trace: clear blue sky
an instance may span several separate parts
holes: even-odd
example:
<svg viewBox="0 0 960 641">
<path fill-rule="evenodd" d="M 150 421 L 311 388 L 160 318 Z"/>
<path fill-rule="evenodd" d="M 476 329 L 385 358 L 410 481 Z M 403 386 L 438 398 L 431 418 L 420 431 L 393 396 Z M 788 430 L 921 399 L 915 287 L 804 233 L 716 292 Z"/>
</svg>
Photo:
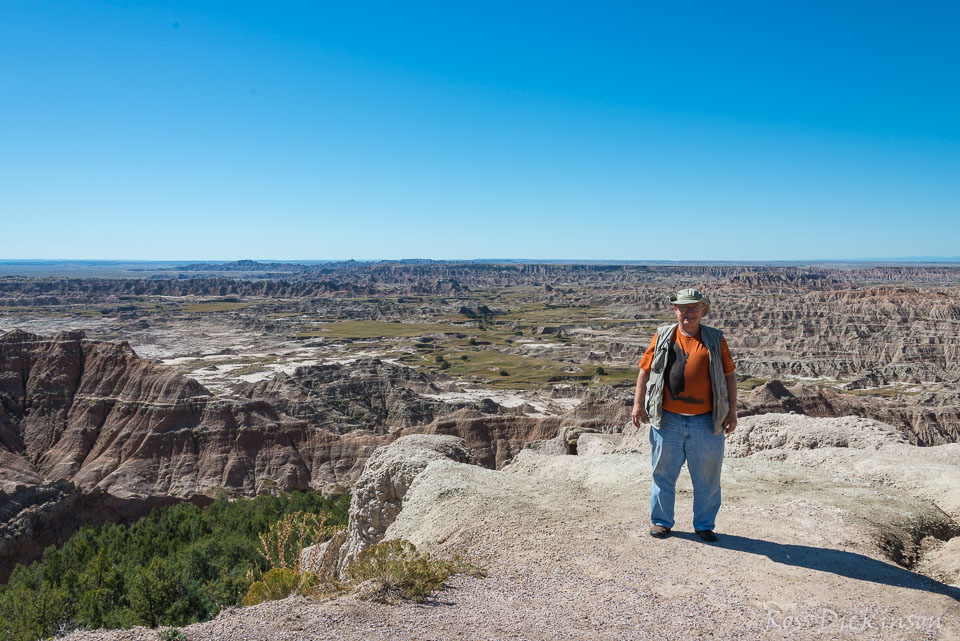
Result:
<svg viewBox="0 0 960 641">
<path fill-rule="evenodd" d="M 239 259 L 515 258 L 767 260 L 960 255 L 960 8 L 957 2 L 475 2 L 118 2 L 2 0 L 0 21 L 0 258 Z"/>
</svg>

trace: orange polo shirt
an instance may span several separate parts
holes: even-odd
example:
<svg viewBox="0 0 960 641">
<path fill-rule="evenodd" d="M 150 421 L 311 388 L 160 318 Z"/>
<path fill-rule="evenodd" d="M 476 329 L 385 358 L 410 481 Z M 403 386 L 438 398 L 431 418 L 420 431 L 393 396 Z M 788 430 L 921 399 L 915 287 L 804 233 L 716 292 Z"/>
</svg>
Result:
<svg viewBox="0 0 960 641">
<path fill-rule="evenodd" d="M 713 397 L 709 371 L 710 358 L 708 349 L 702 341 L 700 329 L 695 337 L 687 337 L 675 330 L 674 340 L 671 346 L 664 372 L 665 381 L 664 390 L 663 409 L 671 412 L 683 414 L 701 414 L 713 411 Z M 721 343 L 721 355 L 724 375 L 735 372 L 735 365 L 724 337 Z M 656 333 L 638 366 L 649 373 L 656 344 Z"/>
</svg>

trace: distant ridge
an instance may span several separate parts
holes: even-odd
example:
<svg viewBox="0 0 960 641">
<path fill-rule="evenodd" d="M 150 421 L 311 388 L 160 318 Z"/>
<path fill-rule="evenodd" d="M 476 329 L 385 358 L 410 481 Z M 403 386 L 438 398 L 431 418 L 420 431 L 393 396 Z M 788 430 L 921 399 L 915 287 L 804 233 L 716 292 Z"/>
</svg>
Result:
<svg viewBox="0 0 960 641">
<path fill-rule="evenodd" d="M 274 278 L 307 278 L 335 272 L 348 273 L 366 269 L 393 268 L 482 268 L 500 266 L 515 268 L 522 266 L 576 266 L 609 268 L 619 266 L 630 268 L 643 267 L 747 268 L 752 269 L 764 268 L 781 269 L 788 268 L 833 269 L 848 270 L 892 267 L 939 268 L 955 269 L 960 267 L 960 257 L 915 257 L 819 260 L 724 261 L 714 260 L 604 260 L 487 258 L 446 260 L 419 258 L 388 260 L 343 260 L 261 261 L 250 259 L 231 261 L 160 261 L 102 260 L 0 259 L 0 277 L 63 278 L 179 278 L 215 277 L 267 279 Z"/>
</svg>

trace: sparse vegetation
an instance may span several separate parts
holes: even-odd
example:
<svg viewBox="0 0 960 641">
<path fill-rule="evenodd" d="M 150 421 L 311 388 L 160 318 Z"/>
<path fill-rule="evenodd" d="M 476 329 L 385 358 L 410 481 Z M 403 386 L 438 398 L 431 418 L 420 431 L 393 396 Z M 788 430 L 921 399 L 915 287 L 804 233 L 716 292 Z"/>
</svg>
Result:
<svg viewBox="0 0 960 641">
<path fill-rule="evenodd" d="M 269 529 L 259 534 L 259 544 L 258 552 L 266 563 L 273 568 L 288 569 L 302 573 L 302 553 L 303 549 L 321 541 L 326 540 L 345 527 L 345 523 L 327 524 L 333 515 L 327 512 L 316 513 L 301 511 L 285 514 L 272 524 Z"/>
<path fill-rule="evenodd" d="M 157 635 L 158 641 L 188 641 L 188 637 L 178 628 L 167 628 L 160 631 Z"/>
<path fill-rule="evenodd" d="M 285 598 L 294 594 L 322 599 L 354 592 L 361 598 L 389 602 L 405 599 L 422 602 L 443 588 L 446 580 L 454 574 L 466 574 L 478 577 L 484 576 L 484 570 L 461 555 L 447 561 L 419 552 L 413 544 L 404 540 L 388 540 L 380 543 L 364 551 L 346 568 L 344 581 L 334 577 L 322 578 L 319 574 L 295 565 L 280 566 L 277 556 L 271 554 L 270 561 L 274 566 L 252 584 L 242 602 L 243 607 Z M 315 531 L 309 520 L 285 519 L 277 529 L 286 532 L 282 538 L 291 541 L 308 540 Z M 306 534 L 298 529 L 302 527 L 308 530 Z"/>
<path fill-rule="evenodd" d="M 482 569 L 460 557 L 448 562 L 419 552 L 413 544 L 404 540 L 388 540 L 380 543 L 360 553 L 354 563 L 347 568 L 346 574 L 361 598 L 390 602 L 406 599 L 421 603 L 443 588 L 446 580 L 455 573 L 481 577 L 485 574 Z"/>
<path fill-rule="evenodd" d="M 213 312 L 232 311 L 245 308 L 251 306 L 251 303 L 241 302 L 215 301 L 213 302 L 208 302 L 188 304 L 183 306 L 180 311 L 189 313 L 206 312 Z"/>
<path fill-rule="evenodd" d="M 257 605 L 264 602 L 282 599 L 295 594 L 306 595 L 319 584 L 319 577 L 311 572 L 301 572 L 288 568 L 280 567 L 271 569 L 264 574 L 259 580 L 252 583 L 246 595 L 241 602 L 243 606 Z"/>
<path fill-rule="evenodd" d="M 911 390 L 908 386 L 902 385 L 895 385 L 893 386 L 869 389 L 846 389 L 834 388 L 837 392 L 858 396 L 873 396 L 887 398 L 891 398 L 901 394 L 908 395 L 916 395 L 921 392 L 918 390 Z"/>
<path fill-rule="evenodd" d="M 310 337 L 321 336 L 333 338 L 353 339 L 413 337 L 425 334 L 450 332 L 456 329 L 451 325 L 427 323 L 396 323 L 381 321 L 359 321 L 344 321 L 332 322 L 316 329 L 299 333 L 297 337 Z"/>
<path fill-rule="evenodd" d="M 749 391 L 767 382 L 768 379 L 760 377 L 745 377 L 738 382 L 737 387 L 742 390 Z"/>
</svg>

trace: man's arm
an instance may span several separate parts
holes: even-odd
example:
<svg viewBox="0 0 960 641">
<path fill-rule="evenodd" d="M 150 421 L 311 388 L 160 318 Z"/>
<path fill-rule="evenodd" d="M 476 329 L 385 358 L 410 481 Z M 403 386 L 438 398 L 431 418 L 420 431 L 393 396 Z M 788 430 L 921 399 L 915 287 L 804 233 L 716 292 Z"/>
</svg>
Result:
<svg viewBox="0 0 960 641">
<path fill-rule="evenodd" d="M 632 417 L 633 422 L 638 428 L 643 423 L 647 422 L 648 417 L 644 407 L 644 402 L 647 384 L 649 380 L 649 372 L 641 368 L 637 381 Z"/>
<path fill-rule="evenodd" d="M 723 420 L 724 433 L 728 434 L 733 432 L 737 425 L 737 381 L 735 371 L 725 375 L 729 402 L 729 409 L 727 417 Z"/>
</svg>

